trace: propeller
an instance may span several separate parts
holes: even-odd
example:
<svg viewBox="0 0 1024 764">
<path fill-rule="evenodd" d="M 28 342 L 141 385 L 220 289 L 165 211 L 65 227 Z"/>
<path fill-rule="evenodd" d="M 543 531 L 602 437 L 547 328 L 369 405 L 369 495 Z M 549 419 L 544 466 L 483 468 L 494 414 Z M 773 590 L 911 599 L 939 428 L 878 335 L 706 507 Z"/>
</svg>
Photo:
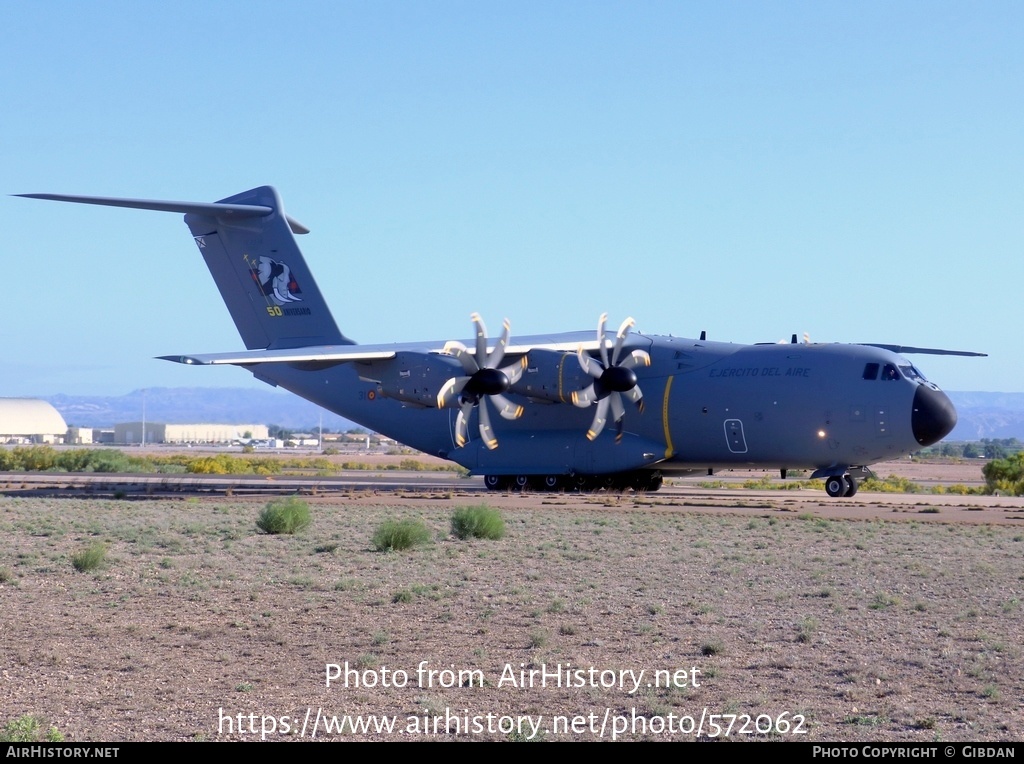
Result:
<svg viewBox="0 0 1024 764">
<path fill-rule="evenodd" d="M 777 344 L 798 344 L 797 334 L 795 333 L 791 335 L 791 338 L 788 342 L 784 339 L 780 339 Z M 807 345 L 811 344 L 810 339 L 809 333 L 805 332 L 803 334 L 803 344 Z"/>
<path fill-rule="evenodd" d="M 610 408 L 613 419 L 617 426 L 616 441 L 621 443 L 625 410 L 622 398 L 626 398 L 637 405 L 639 412 L 643 411 L 643 397 L 633 369 L 640 365 L 649 366 L 651 362 L 649 354 L 641 349 L 634 350 L 620 361 L 620 357 L 626 337 L 636 321 L 628 317 L 619 328 L 610 358 L 608 352 L 608 342 L 605 331 L 607 314 L 602 314 L 599 319 L 597 334 L 601 361 L 593 360 L 580 346 L 576 352 L 584 372 L 594 378 L 594 382 L 583 391 L 574 391 L 571 396 L 573 404 L 584 409 L 597 402 L 597 411 L 586 436 L 590 440 L 596 439 L 605 426 Z"/>
<path fill-rule="evenodd" d="M 526 356 L 503 368 L 499 368 L 509 339 L 510 323 L 505 319 L 501 337 L 489 355 L 487 351 L 487 330 L 479 314 L 473 313 L 471 317 L 476 329 L 475 353 L 471 353 L 461 342 L 447 343 L 445 350 L 459 360 L 466 375 L 449 379 L 438 392 L 437 403 L 439 408 L 461 407 L 456 419 L 455 438 L 457 446 L 461 447 L 469 441 L 468 427 L 473 408 L 478 408 L 480 435 L 486 447 L 492 450 L 498 446 L 490 421 L 490 417 L 485 400 L 489 399 L 497 408 L 500 416 L 513 421 L 522 415 L 524 408 L 505 397 L 504 393 L 520 379 L 527 363 Z"/>
</svg>

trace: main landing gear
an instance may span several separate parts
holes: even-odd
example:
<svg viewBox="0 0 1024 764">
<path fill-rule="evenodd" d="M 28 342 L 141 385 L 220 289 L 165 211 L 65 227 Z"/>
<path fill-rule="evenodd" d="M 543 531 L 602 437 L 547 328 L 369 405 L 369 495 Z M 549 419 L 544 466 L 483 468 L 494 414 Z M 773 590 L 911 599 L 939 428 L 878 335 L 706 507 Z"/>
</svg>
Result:
<svg viewBox="0 0 1024 764">
<path fill-rule="evenodd" d="M 826 477 L 825 482 L 825 489 L 827 494 L 832 498 L 847 497 L 852 497 L 857 493 L 858 487 L 858 481 L 848 474 L 844 475 L 835 475 Z"/>
<path fill-rule="evenodd" d="M 852 497 L 857 493 L 860 482 L 872 476 L 870 470 L 864 466 L 849 466 L 836 465 L 820 468 L 810 475 L 811 479 L 824 479 L 826 492 L 831 498 Z M 834 473 L 844 470 L 840 475 Z"/>
<path fill-rule="evenodd" d="M 557 492 L 561 491 L 574 492 L 592 492 L 602 490 L 621 492 L 631 489 L 638 492 L 647 491 L 657 491 L 662 486 L 663 478 L 660 472 L 654 471 L 637 470 L 629 472 L 615 473 L 603 475 L 522 475 L 512 476 L 486 475 L 483 482 L 489 491 L 534 491 Z"/>
</svg>

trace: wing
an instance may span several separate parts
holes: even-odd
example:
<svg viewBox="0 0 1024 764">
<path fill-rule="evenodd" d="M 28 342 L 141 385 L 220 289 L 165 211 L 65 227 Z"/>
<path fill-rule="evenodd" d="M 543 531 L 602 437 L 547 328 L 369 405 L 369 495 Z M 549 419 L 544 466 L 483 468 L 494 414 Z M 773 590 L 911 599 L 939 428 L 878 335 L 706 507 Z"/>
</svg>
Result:
<svg viewBox="0 0 1024 764">
<path fill-rule="evenodd" d="M 876 347 L 900 354 L 921 354 L 944 355 L 975 357 L 988 357 L 986 353 L 929 348 L 876 343 L 856 343 L 865 346 Z"/>
<path fill-rule="evenodd" d="M 454 355 L 458 348 L 466 348 L 464 343 L 451 341 L 382 345 L 339 345 L 311 346 L 289 349 L 259 350 L 206 354 L 171 355 L 159 357 L 160 359 L 189 365 L 226 365 L 247 366 L 270 363 L 313 364 L 327 366 L 351 362 L 370 362 L 395 358 L 398 353 L 411 352 L 426 355 L 435 354 Z M 575 351 L 581 346 L 586 350 L 598 350 L 598 343 L 591 333 L 574 333 L 534 338 L 526 337 L 504 348 L 504 356 L 522 356 L 532 350 Z M 493 353 L 494 347 L 487 347 L 487 353 Z"/>
<path fill-rule="evenodd" d="M 394 358 L 397 351 L 373 350 L 359 346 L 312 346 L 300 348 L 283 350 L 258 350 L 221 353 L 159 356 L 159 360 L 165 360 L 188 365 L 230 365 L 245 366 L 269 363 L 314 363 L 332 365 L 348 362 L 364 362 Z M 355 347 L 360 350 L 351 349 Z"/>
</svg>

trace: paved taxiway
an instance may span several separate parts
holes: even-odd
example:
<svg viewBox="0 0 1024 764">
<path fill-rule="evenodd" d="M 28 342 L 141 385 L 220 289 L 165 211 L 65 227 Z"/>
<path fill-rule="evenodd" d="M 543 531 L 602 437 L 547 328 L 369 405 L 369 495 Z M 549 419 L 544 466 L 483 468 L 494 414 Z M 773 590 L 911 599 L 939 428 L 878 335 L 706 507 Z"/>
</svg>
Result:
<svg viewBox="0 0 1024 764">
<path fill-rule="evenodd" d="M 920 493 L 916 494 L 871 493 L 863 491 L 851 499 L 831 499 L 819 490 L 766 490 L 735 487 L 707 488 L 700 479 L 669 479 L 660 491 L 652 493 L 596 493 L 488 492 L 480 478 L 461 478 L 445 472 L 405 472 L 389 470 L 380 472 L 354 471 L 330 477 L 182 475 L 117 475 L 41 473 L 4 473 L 0 479 L 0 493 L 10 496 L 85 497 L 138 499 L 177 496 L 266 496 L 299 494 L 311 496 L 336 497 L 362 504 L 394 503 L 399 497 L 403 504 L 444 500 L 483 501 L 500 508 L 528 509 L 532 506 L 564 506 L 568 509 L 598 506 L 693 512 L 725 512 L 758 516 L 775 512 L 813 515 L 836 519 L 1017 524 L 1024 526 L 1024 497 L 1011 497 Z"/>
</svg>

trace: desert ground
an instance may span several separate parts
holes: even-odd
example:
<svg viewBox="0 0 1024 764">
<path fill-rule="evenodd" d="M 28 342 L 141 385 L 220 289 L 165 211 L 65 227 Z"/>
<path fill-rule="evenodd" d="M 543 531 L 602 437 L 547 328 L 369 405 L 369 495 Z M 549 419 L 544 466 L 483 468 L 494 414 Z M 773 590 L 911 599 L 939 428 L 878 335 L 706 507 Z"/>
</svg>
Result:
<svg viewBox="0 0 1024 764">
<path fill-rule="evenodd" d="M 1024 737 L 1024 499 L 943 494 L 869 494 L 834 501 L 819 491 L 748 490 L 737 485 L 750 476 L 724 474 L 725 487 L 688 479 L 653 494 L 487 494 L 472 481 L 421 491 L 413 475 L 407 488 L 334 490 L 306 497 L 314 524 L 297 535 L 264 535 L 255 526 L 265 495 L 68 498 L 13 492 L 0 501 L 0 726 L 30 715 L 68 741 L 347 739 L 433 740 L 700 739 L 839 741 L 1014 741 Z M 502 512 L 507 532 L 501 540 L 459 540 L 450 532 L 453 509 L 483 503 Z M 928 485 L 981 484 L 979 465 L 898 463 L 877 468 Z M 432 531 L 430 544 L 405 551 L 375 552 L 370 540 L 381 522 L 420 518 Z M 108 551 L 100 569 L 79 573 L 72 557 L 97 541 Z"/>
</svg>

